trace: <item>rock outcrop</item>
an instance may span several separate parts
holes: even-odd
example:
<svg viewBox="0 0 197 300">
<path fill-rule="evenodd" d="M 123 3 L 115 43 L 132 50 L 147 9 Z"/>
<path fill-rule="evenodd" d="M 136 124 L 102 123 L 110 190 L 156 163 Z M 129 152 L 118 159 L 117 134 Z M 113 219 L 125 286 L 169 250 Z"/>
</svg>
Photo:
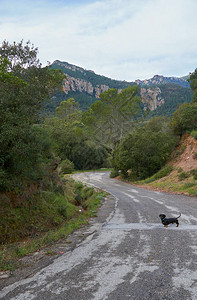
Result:
<svg viewBox="0 0 197 300">
<path fill-rule="evenodd" d="M 155 110 L 166 102 L 166 104 L 170 95 L 174 95 L 180 87 L 188 88 L 189 84 L 185 79 L 173 77 L 167 77 L 156 75 L 153 78 L 145 80 L 139 80 L 139 79 L 134 82 L 119 81 L 108 78 L 94 73 L 94 71 L 84 69 L 80 67 L 67 63 L 68 62 L 55 61 L 54 64 L 56 68 L 60 68 L 65 73 L 66 77 L 63 83 L 63 90 L 66 95 L 69 95 L 70 92 L 78 92 L 89 95 L 97 99 L 99 99 L 101 93 L 105 92 L 111 88 L 118 88 L 119 93 L 123 89 L 131 85 L 137 84 L 139 87 L 139 93 L 141 97 L 144 106 L 144 110 L 150 109 L 151 111 Z M 168 85 L 172 88 L 164 91 L 161 85 Z"/>
<path fill-rule="evenodd" d="M 66 74 L 66 78 L 63 83 L 63 89 L 65 93 L 66 94 L 67 94 L 71 91 L 77 92 L 75 91 L 77 91 L 91 95 L 97 98 L 99 98 L 100 94 L 108 90 L 109 90 L 110 87 L 104 84 L 100 85 L 97 85 L 94 87 L 91 82 L 81 79 L 69 76 L 70 75 Z M 117 90 L 120 92 L 121 90 L 122 89 Z"/>
<path fill-rule="evenodd" d="M 165 102 L 165 101 L 161 96 L 161 91 L 159 87 L 154 87 L 156 88 L 141 88 L 140 90 L 140 94 L 142 101 L 144 105 L 144 109 L 146 110 L 149 109 L 152 111 L 156 109 L 160 106 L 164 104 Z"/>
</svg>

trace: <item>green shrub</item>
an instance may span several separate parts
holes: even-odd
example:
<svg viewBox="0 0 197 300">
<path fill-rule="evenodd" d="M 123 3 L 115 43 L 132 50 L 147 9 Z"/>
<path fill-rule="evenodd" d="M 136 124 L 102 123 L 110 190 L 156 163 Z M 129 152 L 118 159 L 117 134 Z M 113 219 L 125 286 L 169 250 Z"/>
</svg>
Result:
<svg viewBox="0 0 197 300">
<path fill-rule="evenodd" d="M 192 169 L 190 172 L 191 175 L 195 175 L 197 173 L 197 169 Z"/>
<path fill-rule="evenodd" d="M 68 159 L 63 160 L 60 164 L 61 172 L 61 173 L 68 174 L 72 173 L 74 170 L 74 166 L 73 162 L 72 162 Z"/>
<path fill-rule="evenodd" d="M 186 172 L 183 172 L 179 174 L 178 179 L 180 181 L 181 181 L 189 177 L 190 175 L 190 174 Z"/>
<path fill-rule="evenodd" d="M 166 165 L 166 166 L 159 170 L 159 171 L 149 178 L 148 177 L 145 181 L 145 183 L 149 183 L 164 177 L 168 175 L 172 172 L 173 168 L 173 166 L 171 165 Z"/>
<path fill-rule="evenodd" d="M 156 180 L 164 177 L 168 175 L 172 172 L 173 168 L 173 166 L 171 165 L 167 165 L 164 167 L 155 174 L 154 176 Z"/>
<path fill-rule="evenodd" d="M 82 192 L 82 198 L 85 199 L 86 199 L 92 196 L 94 192 L 94 189 L 91 187 L 85 187 Z"/>
<path fill-rule="evenodd" d="M 193 179 L 196 180 L 197 180 L 197 169 L 194 169 L 190 171 L 191 175 L 193 175 Z"/>
<path fill-rule="evenodd" d="M 111 170 L 110 177 L 110 178 L 114 178 L 118 176 L 119 176 L 119 171 L 115 170 L 113 170 L 112 172 Z"/>
<path fill-rule="evenodd" d="M 176 158 L 180 156 L 183 152 L 184 154 L 184 152 L 186 148 L 186 147 L 183 143 L 180 147 L 175 150 L 172 154 L 172 158 Z"/>
<path fill-rule="evenodd" d="M 76 194 L 82 190 L 83 188 L 83 184 L 80 182 L 76 182 L 74 186 L 75 190 L 74 190 Z"/>
<path fill-rule="evenodd" d="M 83 201 L 82 196 L 80 192 L 76 194 L 78 195 L 75 196 L 75 198 L 77 205 L 81 205 L 82 203 L 82 199 Z"/>
<path fill-rule="evenodd" d="M 197 126 L 197 103 L 193 102 L 189 103 L 185 103 L 180 106 L 179 107 L 175 113 L 173 113 L 171 121 L 171 125 L 173 130 L 175 134 L 180 135 L 182 135 L 187 132 L 192 132 L 190 131 L 196 130 Z"/>
<path fill-rule="evenodd" d="M 190 134 L 191 134 L 191 136 L 195 138 L 197 141 L 197 130 L 193 130 Z"/>
<path fill-rule="evenodd" d="M 169 121 L 165 118 L 160 117 L 149 121 L 142 127 L 137 128 L 137 130 L 133 131 L 128 135 L 120 141 L 115 150 L 114 157 L 114 162 L 118 169 L 128 178 L 130 178 L 130 175 L 138 180 L 144 179 L 150 177 L 160 170 L 166 163 L 169 159 L 172 152 L 176 146 L 178 141 L 177 136 L 173 135 L 169 125 Z M 131 173 L 126 172 L 131 169 Z"/>
<path fill-rule="evenodd" d="M 197 183 L 193 182 L 189 182 L 184 184 L 184 188 L 189 188 L 197 185 Z"/>
<path fill-rule="evenodd" d="M 181 173 L 183 170 L 180 166 L 177 171 L 179 173 Z"/>
</svg>

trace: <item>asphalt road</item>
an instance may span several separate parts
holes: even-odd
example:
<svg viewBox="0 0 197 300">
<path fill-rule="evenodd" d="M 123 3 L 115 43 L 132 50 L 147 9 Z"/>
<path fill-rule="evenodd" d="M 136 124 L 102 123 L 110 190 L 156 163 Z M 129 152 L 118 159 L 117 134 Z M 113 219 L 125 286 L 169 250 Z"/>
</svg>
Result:
<svg viewBox="0 0 197 300">
<path fill-rule="evenodd" d="M 3 289 L 0 295 L 0 299 L 16 299 L 20 300 L 29 299 L 100 300 L 122 300 L 133 299 L 137 300 L 168 299 L 172 300 L 197 299 L 197 198 L 180 195 L 173 195 L 146 190 L 109 178 L 109 172 L 75 174 L 75 177 L 79 180 L 106 190 L 114 196 L 115 202 L 114 208 L 107 220 L 101 227 L 94 225 L 97 230 L 84 241 L 72 250 L 55 259 L 51 264 L 31 276 L 11 284 Z M 164 213 L 169 217 L 178 216 L 181 211 L 180 224 L 178 228 L 172 223 L 168 228 L 164 228 L 159 219 L 159 214 Z"/>
</svg>

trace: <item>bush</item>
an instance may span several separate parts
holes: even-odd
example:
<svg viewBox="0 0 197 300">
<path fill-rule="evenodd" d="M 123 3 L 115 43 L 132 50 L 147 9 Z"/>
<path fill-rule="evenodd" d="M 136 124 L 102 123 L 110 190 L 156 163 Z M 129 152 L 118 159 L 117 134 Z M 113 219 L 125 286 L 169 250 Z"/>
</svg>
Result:
<svg viewBox="0 0 197 300">
<path fill-rule="evenodd" d="M 114 161 L 117 167 L 126 178 L 136 178 L 137 180 L 141 180 L 147 178 L 151 176 L 157 172 L 165 165 L 171 154 L 177 144 L 177 137 L 173 135 L 169 127 L 168 119 L 163 118 L 155 118 L 148 122 L 142 127 L 139 128 L 135 131 L 130 134 L 125 138 L 121 140 L 120 144 L 115 149 Z M 131 170 L 131 173 L 128 173 L 128 170 Z"/>
<path fill-rule="evenodd" d="M 60 163 L 61 173 L 65 174 L 69 174 L 73 172 L 74 170 L 74 166 L 73 161 L 72 163 L 69 159 L 65 159 L 67 160 L 64 160 Z"/>
<path fill-rule="evenodd" d="M 190 172 L 191 175 L 193 175 L 194 180 L 197 180 L 197 169 L 192 169 Z"/>
<path fill-rule="evenodd" d="M 183 170 L 180 166 L 177 171 L 179 173 L 181 173 Z"/>
<path fill-rule="evenodd" d="M 195 175 L 197 173 L 197 169 L 192 169 L 190 172 L 191 175 Z"/>
<path fill-rule="evenodd" d="M 197 141 L 197 130 L 193 130 L 190 134 L 191 134 L 191 136 L 195 138 Z"/>
<path fill-rule="evenodd" d="M 171 165 L 167 165 L 160 170 L 154 175 L 155 179 L 159 179 L 164 177 L 168 175 L 172 172 L 173 168 L 173 166 Z"/>
<path fill-rule="evenodd" d="M 112 170 L 110 174 L 110 178 L 114 178 L 118 176 L 119 176 L 119 171 L 115 170 Z"/>
<path fill-rule="evenodd" d="M 168 175 L 172 172 L 173 168 L 173 166 L 171 165 L 167 165 L 164 167 L 151 177 L 145 180 L 145 183 L 149 183 L 153 181 L 157 180 L 164 177 Z"/>
<path fill-rule="evenodd" d="M 178 179 L 180 181 L 181 181 L 189 177 L 190 175 L 190 174 L 186 172 L 183 172 L 179 174 Z"/>
<path fill-rule="evenodd" d="M 171 124 L 173 130 L 175 134 L 180 135 L 180 136 L 189 131 L 190 132 L 197 129 L 197 103 L 191 102 L 193 103 L 185 103 L 180 106 L 176 112 L 172 115 L 172 119 Z"/>
</svg>

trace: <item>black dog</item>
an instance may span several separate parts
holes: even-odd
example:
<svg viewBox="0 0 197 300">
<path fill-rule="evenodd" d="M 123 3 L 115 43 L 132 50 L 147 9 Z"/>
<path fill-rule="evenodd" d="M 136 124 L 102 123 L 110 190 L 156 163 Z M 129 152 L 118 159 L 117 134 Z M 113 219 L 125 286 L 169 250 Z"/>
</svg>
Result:
<svg viewBox="0 0 197 300">
<path fill-rule="evenodd" d="M 181 212 L 180 215 L 176 218 L 166 218 L 166 215 L 164 214 L 160 214 L 159 216 L 163 225 L 165 226 L 163 227 L 168 227 L 168 224 L 172 223 L 176 223 L 177 224 L 176 227 L 180 226 L 179 225 L 178 219 L 181 215 Z"/>
</svg>

